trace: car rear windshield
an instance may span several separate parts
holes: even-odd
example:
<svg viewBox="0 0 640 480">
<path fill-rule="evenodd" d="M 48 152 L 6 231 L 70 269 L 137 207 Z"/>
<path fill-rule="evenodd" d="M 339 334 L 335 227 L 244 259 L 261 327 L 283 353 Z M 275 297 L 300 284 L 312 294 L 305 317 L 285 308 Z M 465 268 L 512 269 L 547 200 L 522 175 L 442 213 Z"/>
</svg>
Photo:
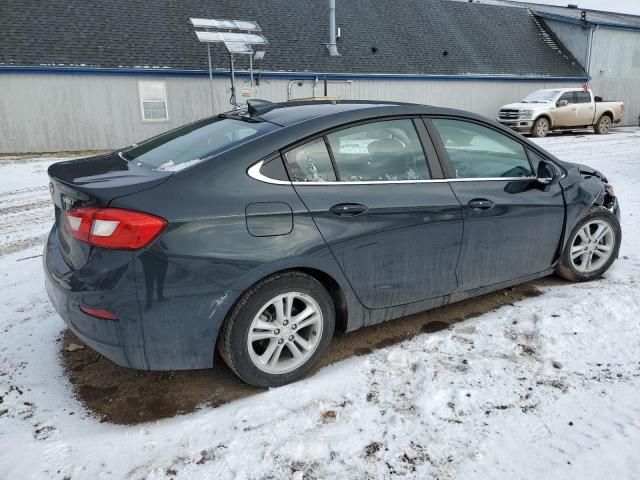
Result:
<svg viewBox="0 0 640 480">
<path fill-rule="evenodd" d="M 277 125 L 267 122 L 254 121 L 250 122 L 228 118 L 213 117 L 201 120 L 157 136 L 122 151 L 121 155 L 128 160 L 134 160 L 157 170 L 172 171 L 181 170 L 201 161 L 206 158 L 263 135 L 278 128 Z"/>
</svg>

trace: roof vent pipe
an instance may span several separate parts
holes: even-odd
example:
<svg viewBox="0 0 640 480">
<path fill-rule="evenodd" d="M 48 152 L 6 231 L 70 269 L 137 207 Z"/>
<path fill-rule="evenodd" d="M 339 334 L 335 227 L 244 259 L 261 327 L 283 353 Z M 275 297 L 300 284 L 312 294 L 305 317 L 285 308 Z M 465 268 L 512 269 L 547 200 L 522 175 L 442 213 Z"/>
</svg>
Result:
<svg viewBox="0 0 640 480">
<path fill-rule="evenodd" d="M 330 56 L 338 56 L 340 55 L 337 48 L 336 41 L 336 31 L 335 8 L 335 0 L 329 0 L 329 42 L 327 46 Z"/>
</svg>

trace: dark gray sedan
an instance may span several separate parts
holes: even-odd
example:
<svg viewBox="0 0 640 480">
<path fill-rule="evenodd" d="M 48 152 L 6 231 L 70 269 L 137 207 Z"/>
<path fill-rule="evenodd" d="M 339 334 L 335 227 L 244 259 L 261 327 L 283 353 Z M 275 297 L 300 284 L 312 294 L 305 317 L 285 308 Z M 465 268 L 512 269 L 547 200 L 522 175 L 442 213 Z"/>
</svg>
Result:
<svg viewBox="0 0 640 480">
<path fill-rule="evenodd" d="M 120 365 L 153 370 L 211 368 L 216 347 L 229 367 L 246 382 L 263 387 L 282 385 L 302 377 L 326 350 L 335 331 L 344 332 L 465 299 L 557 272 L 572 282 L 599 278 L 617 258 L 621 237 L 617 199 L 603 174 L 587 167 L 561 161 L 528 140 L 487 119 L 466 112 L 408 104 L 351 101 L 275 104 L 256 100 L 247 108 L 198 121 L 111 154 L 54 164 L 49 171 L 56 218 L 45 249 L 44 263 L 50 300 L 73 332 L 88 345 Z"/>
</svg>

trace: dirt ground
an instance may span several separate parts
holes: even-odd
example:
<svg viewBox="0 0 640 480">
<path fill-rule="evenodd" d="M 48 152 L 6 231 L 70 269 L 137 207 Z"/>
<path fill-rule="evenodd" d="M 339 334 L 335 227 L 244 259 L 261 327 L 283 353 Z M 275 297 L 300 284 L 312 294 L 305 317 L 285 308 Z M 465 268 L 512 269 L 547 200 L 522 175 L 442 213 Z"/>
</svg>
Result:
<svg viewBox="0 0 640 480">
<path fill-rule="evenodd" d="M 203 407 L 215 407 L 262 391 L 245 384 L 235 377 L 220 358 L 216 358 L 216 363 L 213 369 L 190 371 L 160 372 L 138 371 L 120 367 L 87 347 L 73 351 L 66 350 L 72 344 L 83 345 L 68 329 L 60 340 L 63 363 L 78 398 L 86 407 L 103 421 L 119 424 L 136 424 L 188 413 Z M 319 368 L 355 355 L 364 355 L 376 349 L 401 342 L 421 333 L 430 333 L 445 329 L 454 324 L 526 298 L 542 294 L 537 287 L 559 283 L 558 279 L 550 277 L 503 290 L 476 298 L 355 331 L 334 339 L 328 353 L 320 362 Z"/>
</svg>

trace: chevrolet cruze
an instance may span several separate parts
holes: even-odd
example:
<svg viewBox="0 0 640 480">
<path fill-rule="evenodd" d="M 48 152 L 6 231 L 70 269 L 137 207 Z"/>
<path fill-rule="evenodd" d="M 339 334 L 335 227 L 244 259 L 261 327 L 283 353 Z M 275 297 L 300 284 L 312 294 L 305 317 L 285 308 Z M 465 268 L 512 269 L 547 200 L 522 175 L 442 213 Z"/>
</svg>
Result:
<svg viewBox="0 0 640 480">
<path fill-rule="evenodd" d="M 57 163 L 48 168 L 56 218 L 45 248 L 46 291 L 59 314 L 82 341 L 118 364 L 139 369 L 163 370 L 207 368 L 213 366 L 215 350 L 243 381 L 262 387 L 282 385 L 300 378 L 322 357 L 336 331 L 345 332 L 482 294 L 554 273 L 575 282 L 599 278 L 617 258 L 621 237 L 618 202 L 604 175 L 590 168 L 562 161 L 528 140 L 487 119 L 467 112 L 408 104 L 348 101 L 275 104 L 250 100 L 248 108 L 201 120 L 107 155 Z"/>
</svg>

